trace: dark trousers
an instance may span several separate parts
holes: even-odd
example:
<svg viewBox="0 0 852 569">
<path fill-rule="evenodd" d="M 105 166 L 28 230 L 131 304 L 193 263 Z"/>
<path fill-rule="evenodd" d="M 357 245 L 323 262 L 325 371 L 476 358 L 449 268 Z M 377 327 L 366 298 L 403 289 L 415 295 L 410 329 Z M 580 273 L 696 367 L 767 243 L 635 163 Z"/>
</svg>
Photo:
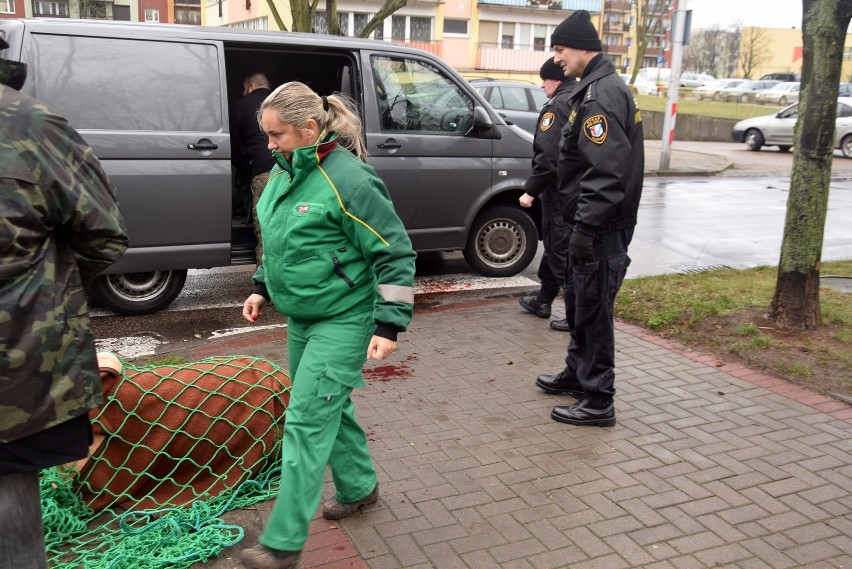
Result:
<svg viewBox="0 0 852 569">
<path fill-rule="evenodd" d="M 0 567 L 19 569 L 47 569 L 47 564 L 39 487 L 39 471 L 0 475 Z"/>
<path fill-rule="evenodd" d="M 581 266 L 574 266 L 568 261 L 565 290 L 566 312 L 571 336 L 565 361 L 569 371 L 576 375 L 585 392 L 585 396 L 593 406 L 606 406 L 612 403 L 615 394 L 614 379 L 615 350 L 613 317 L 615 298 L 625 276 L 630 260 L 627 254 L 627 249 L 634 233 L 632 228 L 595 236 L 595 261 Z"/>
<path fill-rule="evenodd" d="M 570 235 L 570 228 L 565 221 L 562 212 L 555 212 L 542 218 L 543 252 L 537 274 L 541 284 L 538 300 L 550 304 L 557 297 L 565 282 L 567 266 L 567 253 L 568 239 Z"/>
</svg>

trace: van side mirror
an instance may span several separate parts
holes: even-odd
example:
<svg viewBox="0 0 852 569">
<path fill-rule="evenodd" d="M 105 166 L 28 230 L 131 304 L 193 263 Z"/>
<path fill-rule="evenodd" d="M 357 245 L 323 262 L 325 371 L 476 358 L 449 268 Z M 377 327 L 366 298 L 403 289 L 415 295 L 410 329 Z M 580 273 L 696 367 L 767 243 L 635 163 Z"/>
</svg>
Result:
<svg viewBox="0 0 852 569">
<path fill-rule="evenodd" d="M 482 138 L 490 138 L 499 139 L 500 137 L 499 131 L 495 127 L 493 121 L 485 108 L 475 104 L 473 111 L 473 124 L 472 133 Z"/>
</svg>

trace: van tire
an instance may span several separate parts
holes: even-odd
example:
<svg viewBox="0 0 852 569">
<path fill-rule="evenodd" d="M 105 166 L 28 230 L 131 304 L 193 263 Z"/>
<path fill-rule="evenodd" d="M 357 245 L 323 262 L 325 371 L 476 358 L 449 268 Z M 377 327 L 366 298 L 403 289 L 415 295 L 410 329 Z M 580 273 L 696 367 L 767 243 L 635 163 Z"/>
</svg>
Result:
<svg viewBox="0 0 852 569">
<path fill-rule="evenodd" d="M 473 270 L 487 277 L 506 277 L 516 275 L 525 269 L 532 261 L 536 253 L 538 244 L 538 234 L 535 224 L 529 216 L 518 208 L 507 206 L 496 206 L 481 212 L 476 218 L 469 234 L 466 246 L 463 252 L 464 257 Z"/>
<path fill-rule="evenodd" d="M 103 275 L 97 278 L 89 288 L 95 302 L 102 307 L 123 315 L 138 315 L 152 313 L 165 308 L 179 295 L 186 281 L 187 270 L 126 273 Z"/>
</svg>

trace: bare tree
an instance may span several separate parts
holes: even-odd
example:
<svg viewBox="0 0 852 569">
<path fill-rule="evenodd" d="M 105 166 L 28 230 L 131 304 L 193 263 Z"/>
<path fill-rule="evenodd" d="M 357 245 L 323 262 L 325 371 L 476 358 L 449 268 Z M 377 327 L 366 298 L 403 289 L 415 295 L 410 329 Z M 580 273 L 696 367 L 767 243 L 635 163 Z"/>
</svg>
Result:
<svg viewBox="0 0 852 569">
<path fill-rule="evenodd" d="M 838 89 L 846 32 L 852 17 L 852 0 L 803 0 L 803 61 L 799 113 L 794 135 L 795 150 L 777 282 L 769 316 L 778 326 L 805 330 L 817 328 L 821 323 L 819 295 L 819 274 L 829 191 Z"/>
<path fill-rule="evenodd" d="M 655 38 L 664 36 L 666 18 L 674 4 L 674 0 L 640 0 L 635 3 L 636 18 L 635 22 L 636 44 L 637 48 L 631 80 L 632 85 L 635 81 L 639 70 L 642 66 L 646 50 Z"/>
<path fill-rule="evenodd" d="M 739 66 L 743 72 L 742 76 L 746 79 L 752 79 L 751 74 L 758 67 L 769 60 L 771 54 L 769 46 L 770 39 L 765 28 L 759 28 L 752 27 L 746 28 L 742 31 L 739 53 Z"/>
<path fill-rule="evenodd" d="M 742 24 L 738 21 L 735 25 L 728 29 L 723 36 L 720 74 L 725 77 L 735 77 L 738 69 L 739 52 L 742 34 Z"/>
<path fill-rule="evenodd" d="M 290 7 L 292 19 L 292 32 L 314 32 L 313 20 L 320 0 L 290 0 Z M 382 24 L 385 19 L 407 4 L 407 0 L 386 0 L 382 6 L 359 34 L 359 37 L 368 37 Z M 340 24 L 337 9 L 337 0 L 325 0 L 327 27 L 328 33 L 336 35 L 344 35 L 340 28 Z M 275 4 L 275 0 L 266 0 L 274 20 L 281 31 L 288 31 Z"/>
<path fill-rule="evenodd" d="M 721 30 L 716 23 L 713 26 L 699 31 L 692 35 L 689 45 L 685 46 L 684 55 L 684 68 L 714 75 L 718 73 L 717 69 L 719 65 L 719 58 L 721 51 L 722 39 L 725 32 Z"/>
</svg>

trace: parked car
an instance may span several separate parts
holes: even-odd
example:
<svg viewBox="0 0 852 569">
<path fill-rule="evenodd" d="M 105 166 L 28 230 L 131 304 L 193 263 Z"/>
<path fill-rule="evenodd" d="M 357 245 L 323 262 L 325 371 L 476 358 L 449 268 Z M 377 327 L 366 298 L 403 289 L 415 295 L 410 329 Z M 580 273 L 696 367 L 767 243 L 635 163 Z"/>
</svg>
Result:
<svg viewBox="0 0 852 569">
<path fill-rule="evenodd" d="M 759 78 L 761 80 L 778 80 L 784 82 L 800 82 L 801 78 L 799 73 L 791 72 L 777 72 L 775 73 L 771 73 L 764 75 Z"/>
<path fill-rule="evenodd" d="M 719 101 L 721 96 L 721 90 L 728 88 L 732 88 L 742 83 L 746 79 L 726 78 L 724 79 L 718 79 L 704 86 L 696 88 L 693 92 L 693 97 L 698 100 L 709 99 Z"/>
<path fill-rule="evenodd" d="M 636 89 L 636 93 L 640 95 L 658 95 L 658 89 L 657 85 L 641 76 L 637 76 L 635 81 L 632 85 Z M 632 76 L 631 74 L 618 74 L 624 80 L 626 84 L 631 85 L 630 80 Z"/>
<path fill-rule="evenodd" d="M 838 97 L 845 97 L 852 96 L 852 83 L 840 83 L 839 86 Z"/>
<path fill-rule="evenodd" d="M 534 135 L 537 126 L 538 119 L 541 108 L 548 99 L 540 85 L 531 83 L 508 80 L 480 79 L 474 79 L 469 82 L 479 94 L 480 93 L 505 120 L 516 125 Z"/>
<path fill-rule="evenodd" d="M 130 239 L 130 249 L 91 288 L 92 296 L 102 306 L 123 314 L 139 314 L 163 309 L 181 292 L 189 269 L 256 263 L 253 225 L 235 212 L 233 197 L 242 190 L 234 187 L 228 111 L 241 95 L 246 70 L 265 69 L 273 86 L 299 79 L 323 95 L 339 91 L 356 99 L 371 164 L 384 181 L 416 251 L 461 251 L 473 270 L 496 277 L 518 274 L 532 261 L 537 250 L 541 212 L 524 209 L 518 203 L 531 166 L 533 136 L 507 123 L 454 69 L 429 52 L 384 42 L 334 36 L 192 26 L 149 25 L 141 23 L 47 19 L 0 19 L 0 33 L 10 45 L 1 56 L 29 65 L 29 77 L 21 92 L 41 100 L 66 117 L 91 145 L 115 187 Z"/>
<path fill-rule="evenodd" d="M 761 91 L 769 89 L 777 84 L 781 83 L 781 81 L 775 80 L 760 80 L 754 81 L 748 80 L 743 81 L 732 87 L 723 88 L 720 92 L 719 99 L 723 101 L 744 103 L 754 102 L 756 94 Z"/>
<path fill-rule="evenodd" d="M 760 104 L 771 104 L 783 106 L 787 105 L 793 102 L 798 102 L 799 98 L 800 82 L 782 82 L 765 91 L 755 94 L 755 101 Z"/>
<path fill-rule="evenodd" d="M 735 142 L 744 142 L 750 151 L 758 151 L 764 146 L 777 146 L 781 152 L 788 152 L 793 145 L 793 138 L 795 125 L 798 118 L 799 104 L 795 103 L 774 114 L 742 120 L 735 124 L 732 130 L 732 137 Z M 837 110 L 835 126 L 835 136 L 834 147 L 840 149 L 845 157 L 852 158 L 852 97 L 840 97 L 837 101 Z"/>
<path fill-rule="evenodd" d="M 679 86 L 685 88 L 696 88 L 701 87 L 715 81 L 715 77 L 711 75 L 702 73 L 685 73 L 680 76 L 679 82 Z"/>
</svg>

